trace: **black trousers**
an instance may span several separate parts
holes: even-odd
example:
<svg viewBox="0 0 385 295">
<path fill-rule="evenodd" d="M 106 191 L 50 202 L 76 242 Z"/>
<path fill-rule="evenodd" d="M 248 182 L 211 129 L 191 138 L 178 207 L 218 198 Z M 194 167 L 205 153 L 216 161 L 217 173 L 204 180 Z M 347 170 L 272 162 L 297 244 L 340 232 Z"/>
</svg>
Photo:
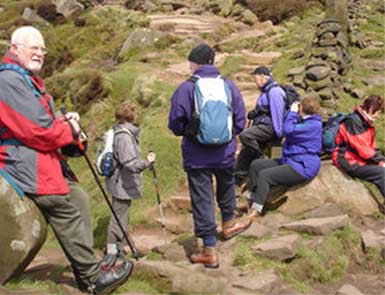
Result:
<svg viewBox="0 0 385 295">
<path fill-rule="evenodd" d="M 281 185 L 288 187 L 304 183 L 307 179 L 294 170 L 290 165 L 280 165 L 277 160 L 267 159 L 257 159 L 252 162 L 249 172 L 249 180 L 248 187 L 251 194 L 252 200 L 250 201 L 257 203 L 263 207 L 267 199 L 268 194 L 270 191 L 272 186 L 276 186 Z"/>
<path fill-rule="evenodd" d="M 262 156 L 267 145 L 275 140 L 276 140 L 275 132 L 271 126 L 261 125 L 255 125 L 244 130 L 239 136 L 241 142 L 243 146 L 237 158 L 235 172 L 235 182 L 238 186 L 243 178 L 247 175 L 252 161 L 261 157 Z"/>
<path fill-rule="evenodd" d="M 371 165 L 359 166 L 357 163 L 356 165 L 352 165 L 350 166 L 348 171 L 347 172 L 348 175 L 362 179 L 370 182 L 376 185 L 376 187 L 380 190 L 381 194 L 385 197 L 385 167 L 380 166 L 376 165 Z"/>
<path fill-rule="evenodd" d="M 205 169 L 186 169 L 187 174 L 193 214 L 195 235 L 198 237 L 203 238 L 210 236 L 215 236 L 217 232 L 216 230 L 217 226 L 216 222 L 215 213 L 213 185 L 213 175 L 216 179 L 216 200 L 221 211 L 221 218 L 223 223 L 233 218 L 233 214 L 236 206 L 233 175 L 233 169 L 231 168 L 216 169 L 212 168 L 207 168 Z"/>
</svg>

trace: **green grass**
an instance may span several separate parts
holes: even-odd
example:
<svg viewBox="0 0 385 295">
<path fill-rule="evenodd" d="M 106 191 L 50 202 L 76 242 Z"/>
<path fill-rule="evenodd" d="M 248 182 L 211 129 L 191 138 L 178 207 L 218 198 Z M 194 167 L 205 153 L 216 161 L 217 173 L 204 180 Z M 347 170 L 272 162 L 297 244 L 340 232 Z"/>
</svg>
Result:
<svg viewBox="0 0 385 295">
<path fill-rule="evenodd" d="M 64 295 L 65 291 L 52 280 L 37 280 L 29 278 L 25 275 L 21 275 L 19 278 L 11 280 L 5 285 L 7 289 L 20 291 L 24 290 L 33 291 L 51 294 Z M 58 267 L 57 271 L 62 273 L 62 267 Z"/>
<path fill-rule="evenodd" d="M 239 237 L 237 241 L 238 246 L 234 252 L 234 256 L 233 265 L 238 267 L 244 270 L 255 272 L 261 271 L 266 269 L 278 267 L 282 263 L 267 258 L 256 255 L 252 249 L 253 246 L 260 242 L 269 239 L 267 238 L 262 239 L 258 239 L 253 238 L 249 238 Z"/>
</svg>

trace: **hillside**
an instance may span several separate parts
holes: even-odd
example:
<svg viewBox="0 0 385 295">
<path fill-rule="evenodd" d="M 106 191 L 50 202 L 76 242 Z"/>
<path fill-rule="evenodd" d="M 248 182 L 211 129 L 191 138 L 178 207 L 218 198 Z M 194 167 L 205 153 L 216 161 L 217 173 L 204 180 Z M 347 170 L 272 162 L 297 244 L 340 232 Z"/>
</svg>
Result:
<svg viewBox="0 0 385 295">
<path fill-rule="evenodd" d="M 271 66 L 275 78 L 282 83 L 295 83 L 292 73 L 305 66 L 310 60 L 318 23 L 325 18 L 324 1 L 289 1 L 290 10 L 284 5 L 262 10 L 263 6 L 273 2 L 264 0 L 258 5 L 258 1 L 231 1 L 172 0 L 124 1 L 114 0 L 96 1 L 88 0 L 78 1 L 73 11 L 61 11 L 48 0 L 3 0 L 0 4 L 0 51 L 5 52 L 11 32 L 21 24 L 32 24 L 40 29 L 46 38 L 48 53 L 43 73 L 50 93 L 54 96 L 57 110 L 63 106 L 80 113 L 83 126 L 89 137 L 89 155 L 93 160 L 100 136 L 114 123 L 114 108 L 124 100 L 132 101 L 139 109 L 137 121 L 142 129 L 141 147 L 143 156 L 150 150 L 157 152 L 157 168 L 161 198 L 167 204 L 166 215 L 169 240 L 176 239 L 170 249 L 150 250 L 163 244 L 152 176 L 148 170 L 144 174 L 144 198 L 134 203 L 131 210 L 130 229 L 139 247 L 149 255 L 126 285 L 117 290 L 115 294 L 192 294 L 182 289 L 173 289 L 172 284 L 178 284 L 168 278 L 179 272 L 186 275 L 191 271 L 199 283 L 213 286 L 212 294 L 334 294 L 343 284 L 353 284 L 364 294 L 384 294 L 385 262 L 376 247 L 370 251 L 362 252 L 360 233 L 368 229 L 378 233 L 385 228 L 384 214 L 378 213 L 364 217 L 339 209 L 340 214 L 349 213 L 350 221 L 316 241 L 310 234 L 300 234 L 302 240 L 298 256 L 289 262 L 257 257 L 250 249 L 256 242 L 256 237 L 244 236 L 233 241 L 220 243 L 221 265 L 219 271 L 206 274 L 212 281 L 201 278 L 202 269 L 194 268 L 181 271 L 169 260 L 178 261 L 184 268 L 187 260 L 181 253 L 180 245 L 191 247 L 192 231 L 191 216 L 185 204 L 188 195 L 180 150 L 180 139 L 172 135 L 167 126 L 170 97 L 178 84 L 190 76 L 186 57 L 193 46 L 204 41 L 216 48 L 216 63 L 223 76 L 233 79 L 239 87 L 248 110 L 253 108 L 258 94 L 249 72 L 260 64 Z M 346 46 L 352 57 L 350 68 L 343 77 L 333 108 L 325 109 L 325 113 L 335 111 L 348 112 L 368 94 L 385 94 L 384 1 L 350 1 L 360 4 L 353 24 L 361 39 Z M 23 276 L 6 284 L 2 294 L 28 290 L 29 294 L 79 294 L 71 282 L 71 275 L 59 246 L 51 233 L 43 249 Z M 85 190 L 89 193 L 94 225 L 95 247 L 100 251 L 104 248 L 110 213 L 83 158 L 69 160 Z M 262 223 L 266 232 L 257 237 L 260 243 L 278 237 L 278 225 L 291 221 L 302 219 L 303 215 L 292 217 L 273 211 L 268 213 Z M 383 115 L 376 123 L 377 132 L 376 139 L 381 151 L 385 151 L 385 119 Z M 174 271 L 171 275 L 163 274 L 155 264 L 160 261 Z M 248 281 L 271 282 L 261 287 L 249 288 Z M 236 284 L 220 290 L 221 280 L 227 283 L 237 277 Z M 164 258 L 168 255 L 179 256 L 176 260 Z M 378 196 L 376 188 L 368 187 Z M 172 200 L 182 198 L 181 204 Z M 193 294 L 206 294 L 202 290 Z"/>
</svg>

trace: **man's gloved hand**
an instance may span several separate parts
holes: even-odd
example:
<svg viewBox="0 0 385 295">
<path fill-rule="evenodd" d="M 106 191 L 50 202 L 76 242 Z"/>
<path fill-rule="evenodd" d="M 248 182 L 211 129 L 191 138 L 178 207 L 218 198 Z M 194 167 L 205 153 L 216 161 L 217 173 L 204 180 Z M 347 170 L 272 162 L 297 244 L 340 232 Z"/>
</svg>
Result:
<svg viewBox="0 0 385 295">
<path fill-rule="evenodd" d="M 250 120 L 254 120 L 257 116 L 257 112 L 254 108 L 253 110 L 249 111 L 247 115 L 247 119 Z"/>
</svg>

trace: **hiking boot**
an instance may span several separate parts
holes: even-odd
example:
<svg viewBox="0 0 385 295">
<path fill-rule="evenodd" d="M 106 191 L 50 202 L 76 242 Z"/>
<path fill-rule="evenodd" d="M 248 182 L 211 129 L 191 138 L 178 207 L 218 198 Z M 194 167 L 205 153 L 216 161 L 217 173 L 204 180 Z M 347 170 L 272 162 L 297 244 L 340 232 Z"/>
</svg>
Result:
<svg viewBox="0 0 385 295">
<path fill-rule="evenodd" d="M 133 269 L 133 263 L 130 261 L 126 261 L 119 267 L 111 268 L 106 271 L 101 271 L 98 276 L 97 280 L 92 288 L 92 294 L 95 295 L 108 294 L 126 282 L 130 275 Z"/>
<path fill-rule="evenodd" d="M 224 239 L 227 240 L 246 230 L 251 226 L 252 220 L 247 218 L 248 219 L 241 219 L 235 220 L 237 219 L 233 218 L 230 220 L 222 223 L 222 231 Z"/>
<path fill-rule="evenodd" d="M 213 247 L 204 247 L 202 252 L 198 254 L 192 254 L 190 257 L 190 261 L 193 263 L 201 263 L 207 268 L 218 268 L 219 266 L 218 257 L 216 253 L 216 249 Z"/>
<path fill-rule="evenodd" d="M 101 262 L 101 264 L 100 266 L 103 271 L 105 271 L 113 267 L 115 264 L 118 257 L 118 255 L 108 254 L 109 253 L 105 254 Z"/>
</svg>

